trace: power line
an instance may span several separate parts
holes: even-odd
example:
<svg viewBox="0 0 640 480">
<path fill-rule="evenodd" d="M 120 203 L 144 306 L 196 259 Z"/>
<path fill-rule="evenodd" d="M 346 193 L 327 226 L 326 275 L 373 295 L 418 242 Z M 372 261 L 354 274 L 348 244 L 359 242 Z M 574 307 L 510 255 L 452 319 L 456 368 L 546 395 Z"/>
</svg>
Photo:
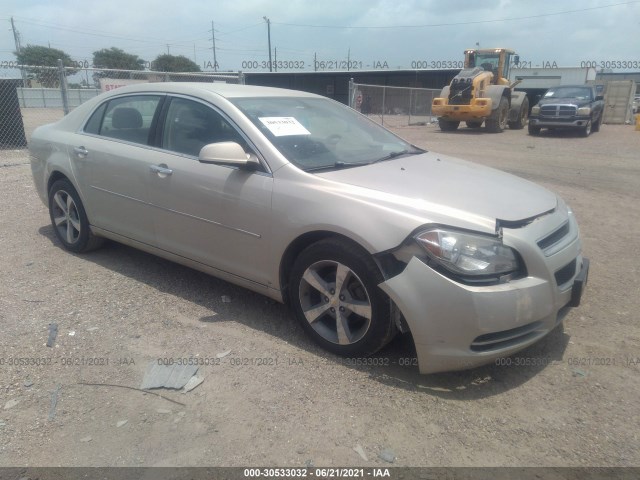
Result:
<svg viewBox="0 0 640 480">
<path fill-rule="evenodd" d="M 424 28 L 433 27 L 456 26 L 511 21 L 531 19 L 575 13 L 579 13 L 589 11 L 606 8 L 640 3 L 639 0 L 625 2 L 572 10 L 518 17 L 512 17 L 497 19 L 461 22 L 432 24 L 414 25 L 373 26 L 350 26 L 299 24 L 278 22 L 271 22 L 274 24 L 285 26 L 309 28 L 347 29 L 386 29 L 409 28 Z"/>
</svg>

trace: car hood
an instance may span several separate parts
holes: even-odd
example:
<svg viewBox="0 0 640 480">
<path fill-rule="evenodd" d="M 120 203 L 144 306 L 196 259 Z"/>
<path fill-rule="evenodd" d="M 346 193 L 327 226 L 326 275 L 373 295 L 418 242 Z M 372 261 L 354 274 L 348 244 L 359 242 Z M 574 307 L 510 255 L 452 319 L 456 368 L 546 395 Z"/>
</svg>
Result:
<svg viewBox="0 0 640 480">
<path fill-rule="evenodd" d="M 348 195 L 375 198 L 376 202 L 385 203 L 390 207 L 428 218 L 456 217 L 467 220 L 476 219 L 478 223 L 495 225 L 496 221 L 517 223 L 531 220 L 556 208 L 558 201 L 555 194 L 542 187 L 523 179 L 491 168 L 432 152 L 403 157 L 364 166 L 318 173 L 320 177 L 354 187 L 349 189 Z"/>
<path fill-rule="evenodd" d="M 568 97 L 565 98 L 561 97 L 554 98 L 542 99 L 538 102 L 538 106 L 549 105 L 575 105 L 579 107 L 584 105 L 588 105 L 592 102 L 588 99 L 580 99 Z"/>
</svg>

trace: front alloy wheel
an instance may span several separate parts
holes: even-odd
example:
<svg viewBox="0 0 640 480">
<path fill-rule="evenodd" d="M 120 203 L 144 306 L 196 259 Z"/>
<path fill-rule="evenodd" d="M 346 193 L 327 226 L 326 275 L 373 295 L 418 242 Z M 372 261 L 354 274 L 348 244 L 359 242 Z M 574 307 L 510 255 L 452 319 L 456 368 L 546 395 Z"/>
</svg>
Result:
<svg viewBox="0 0 640 480">
<path fill-rule="evenodd" d="M 289 285 L 289 297 L 298 320 L 304 329 L 314 341 L 324 348 L 339 355 L 370 355 L 389 342 L 396 332 L 390 316 L 390 300 L 378 286 L 384 279 L 379 269 L 369 254 L 352 242 L 333 238 L 320 241 L 307 247 L 294 262 Z"/>
<path fill-rule="evenodd" d="M 327 341 L 342 345 L 349 345 L 357 342 L 362 339 L 367 332 L 371 324 L 372 310 L 371 304 L 367 290 L 362 281 L 350 268 L 338 262 L 330 260 L 316 262 L 309 266 L 305 271 L 299 286 L 299 300 L 302 310 L 307 321 L 317 334 Z"/>
</svg>

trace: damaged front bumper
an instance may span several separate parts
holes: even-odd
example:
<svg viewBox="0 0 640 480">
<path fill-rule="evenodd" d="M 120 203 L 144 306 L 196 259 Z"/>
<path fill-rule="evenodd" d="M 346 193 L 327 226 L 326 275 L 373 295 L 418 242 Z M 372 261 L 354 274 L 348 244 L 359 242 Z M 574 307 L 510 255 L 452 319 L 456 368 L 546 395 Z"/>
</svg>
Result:
<svg viewBox="0 0 640 480">
<path fill-rule="evenodd" d="M 579 305 L 590 264 L 582 255 L 578 228 L 571 212 L 556 212 L 523 228 L 504 230 L 504 242 L 519 252 L 526 264 L 527 275 L 523 278 L 489 286 L 474 286 L 462 284 L 438 272 L 414 256 L 401 273 L 379 285 L 398 306 L 411 332 L 415 343 L 421 373 L 461 370 L 489 363 L 499 358 L 510 355 L 538 341 L 558 325 L 569 307 Z M 539 239 L 552 238 L 548 233 L 560 231 L 562 227 L 564 234 L 557 242 L 550 245 Z"/>
</svg>

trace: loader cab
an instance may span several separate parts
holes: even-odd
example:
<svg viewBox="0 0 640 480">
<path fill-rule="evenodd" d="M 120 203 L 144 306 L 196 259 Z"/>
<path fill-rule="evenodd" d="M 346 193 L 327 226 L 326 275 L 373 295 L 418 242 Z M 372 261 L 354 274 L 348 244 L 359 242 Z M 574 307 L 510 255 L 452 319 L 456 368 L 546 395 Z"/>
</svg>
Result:
<svg viewBox="0 0 640 480">
<path fill-rule="evenodd" d="M 498 85 L 509 85 L 509 72 L 511 63 L 518 63 L 519 58 L 512 50 L 504 49 L 488 49 L 484 50 L 465 50 L 465 68 L 480 68 L 493 74 L 491 83 Z"/>
</svg>

